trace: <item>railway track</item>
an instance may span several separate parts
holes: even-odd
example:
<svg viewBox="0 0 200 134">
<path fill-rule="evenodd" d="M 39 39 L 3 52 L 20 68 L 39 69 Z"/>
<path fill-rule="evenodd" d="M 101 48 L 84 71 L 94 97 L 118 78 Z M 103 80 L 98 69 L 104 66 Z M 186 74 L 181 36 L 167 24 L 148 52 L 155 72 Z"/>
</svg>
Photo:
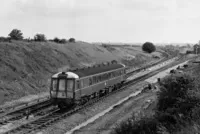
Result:
<svg viewBox="0 0 200 134">
<path fill-rule="evenodd" d="M 10 122 L 24 118 L 26 116 L 26 112 L 29 111 L 31 114 L 32 115 L 36 116 L 41 114 L 43 112 L 39 110 L 45 109 L 51 106 L 51 104 L 49 96 L 42 98 L 33 101 L 29 103 L 21 104 L 18 106 L 9 107 L 5 108 L 1 108 L 4 113 L 0 113 L 0 126 Z M 159 61 L 148 65 L 139 69 L 133 70 L 129 70 L 129 76 L 136 72 L 138 72 L 146 68 L 153 66 L 162 62 L 168 59 L 165 58 Z"/>
<path fill-rule="evenodd" d="M 33 116 L 33 114 L 35 115 L 40 114 L 40 111 L 41 109 L 50 107 L 52 105 L 50 99 L 48 99 L 44 101 L 39 102 L 41 101 L 37 101 L 37 103 L 26 105 L 23 107 L 18 108 L 14 109 L 11 111 L 9 111 L 0 116 L 0 124 L 3 125 L 7 123 L 12 122 L 12 121 L 22 119 L 25 115 L 26 117 L 27 112 L 31 113 Z"/>
<path fill-rule="evenodd" d="M 44 128 L 51 125 L 57 121 L 58 121 L 66 117 L 71 115 L 76 112 L 85 108 L 97 102 L 98 101 L 104 100 L 107 97 L 111 95 L 126 89 L 126 88 L 146 79 L 160 72 L 161 71 L 166 69 L 172 66 L 179 64 L 182 61 L 172 64 L 165 66 L 154 71 L 139 77 L 133 80 L 126 82 L 121 88 L 110 93 L 102 97 L 96 98 L 92 100 L 91 100 L 85 104 L 80 106 L 75 106 L 70 109 L 66 110 L 54 109 L 53 111 L 49 111 L 48 114 L 43 115 L 36 118 L 35 119 L 20 125 L 4 133 L 5 134 L 17 133 L 24 134 L 30 133 Z"/>
</svg>

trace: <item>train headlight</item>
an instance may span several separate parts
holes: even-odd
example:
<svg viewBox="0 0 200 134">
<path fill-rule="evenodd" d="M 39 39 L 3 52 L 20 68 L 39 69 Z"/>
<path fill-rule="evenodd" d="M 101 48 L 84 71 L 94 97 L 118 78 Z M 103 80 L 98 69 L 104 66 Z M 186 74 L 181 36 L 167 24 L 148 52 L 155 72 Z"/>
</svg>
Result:
<svg viewBox="0 0 200 134">
<path fill-rule="evenodd" d="M 51 91 L 51 95 L 52 97 L 56 97 L 56 92 Z"/>
<path fill-rule="evenodd" d="M 57 96 L 57 98 L 66 98 L 66 96 L 64 92 L 63 93 L 59 92 Z"/>
</svg>

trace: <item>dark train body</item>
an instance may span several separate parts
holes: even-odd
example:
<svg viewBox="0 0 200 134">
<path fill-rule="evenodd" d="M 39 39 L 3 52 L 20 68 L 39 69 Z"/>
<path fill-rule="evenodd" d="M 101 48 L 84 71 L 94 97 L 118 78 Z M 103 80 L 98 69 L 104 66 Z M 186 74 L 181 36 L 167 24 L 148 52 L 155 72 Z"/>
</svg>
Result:
<svg viewBox="0 0 200 134">
<path fill-rule="evenodd" d="M 92 67 L 73 70 L 69 70 L 68 72 L 60 72 L 52 76 L 51 80 L 50 95 L 53 102 L 55 104 L 62 108 L 65 107 L 71 106 L 73 104 L 82 104 L 93 98 L 100 96 L 113 91 L 113 90 L 117 89 L 117 87 L 122 85 L 122 84 L 125 80 L 126 69 L 125 65 L 117 63 L 106 63 L 108 64 L 104 64 Z"/>
</svg>

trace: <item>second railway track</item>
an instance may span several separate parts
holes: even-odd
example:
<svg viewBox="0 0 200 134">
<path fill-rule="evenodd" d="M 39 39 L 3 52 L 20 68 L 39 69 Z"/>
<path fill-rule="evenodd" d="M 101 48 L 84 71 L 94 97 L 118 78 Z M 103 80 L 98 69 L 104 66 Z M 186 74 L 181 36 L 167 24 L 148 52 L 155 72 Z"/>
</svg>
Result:
<svg viewBox="0 0 200 134">
<path fill-rule="evenodd" d="M 80 106 L 72 107 L 71 109 L 67 110 L 54 109 L 54 110 L 49 112 L 49 113 L 34 119 L 35 120 L 30 121 L 18 126 L 17 127 L 10 130 L 4 133 L 5 134 L 16 133 L 25 134 L 37 131 L 51 125 L 57 121 L 58 121 L 76 112 L 85 108 L 90 105 L 94 104 L 96 102 L 104 99 L 112 94 L 113 94 L 120 91 L 125 89 L 130 86 L 138 82 L 146 79 L 158 73 L 163 70 L 164 70 L 170 66 L 173 66 L 181 62 L 178 62 L 171 65 L 167 65 L 167 66 L 161 68 L 149 73 L 139 77 L 135 79 L 125 83 L 120 89 L 114 91 L 109 94 L 105 95 L 105 96 L 94 99 L 90 101 L 85 104 Z"/>
</svg>

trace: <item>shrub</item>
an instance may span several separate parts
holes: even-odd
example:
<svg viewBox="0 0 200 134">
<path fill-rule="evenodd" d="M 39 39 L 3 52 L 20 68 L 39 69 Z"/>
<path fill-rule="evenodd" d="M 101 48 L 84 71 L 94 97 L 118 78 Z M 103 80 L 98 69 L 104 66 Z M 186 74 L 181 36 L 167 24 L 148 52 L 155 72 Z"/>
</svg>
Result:
<svg viewBox="0 0 200 134">
<path fill-rule="evenodd" d="M 65 39 L 61 39 L 60 42 L 61 43 L 63 44 L 67 42 L 67 40 Z"/>
<path fill-rule="evenodd" d="M 56 37 L 53 39 L 54 42 L 63 44 L 67 42 L 67 40 L 65 39 L 60 39 Z"/>
<path fill-rule="evenodd" d="M 70 38 L 69 41 L 69 42 L 73 42 L 74 44 L 75 40 L 74 38 Z"/>
<path fill-rule="evenodd" d="M 0 37 L 0 42 L 9 42 L 10 40 L 10 38 L 8 37 Z"/>
<path fill-rule="evenodd" d="M 8 36 L 12 39 L 17 40 L 22 40 L 23 38 L 23 32 L 22 34 L 21 30 L 15 29 L 13 29 Z"/>
<path fill-rule="evenodd" d="M 194 52 L 189 50 L 188 50 L 187 49 L 186 54 L 192 54 Z"/>
<path fill-rule="evenodd" d="M 54 42 L 59 43 L 60 39 L 56 37 L 53 39 Z"/>
<path fill-rule="evenodd" d="M 161 83 L 160 87 L 160 91 L 158 93 L 158 99 L 157 110 L 160 111 L 164 111 L 168 109 L 169 108 L 173 108 L 178 102 L 187 100 L 189 96 L 188 95 L 190 94 L 188 94 L 190 90 L 194 89 L 194 78 L 187 74 L 176 74 L 178 75 L 174 75 L 166 77 Z"/>
<path fill-rule="evenodd" d="M 117 64 L 117 61 L 116 60 L 112 60 L 111 63 L 113 64 Z"/>
<path fill-rule="evenodd" d="M 156 48 L 153 43 L 149 42 L 147 42 L 143 44 L 142 49 L 144 51 L 150 53 L 154 52 L 156 49 Z"/>
<path fill-rule="evenodd" d="M 134 120 L 134 116 L 133 118 L 132 116 L 133 119 L 132 119 L 127 120 L 129 121 L 123 122 L 118 126 L 116 127 L 112 133 L 115 134 L 156 134 L 158 132 L 160 125 L 159 123 L 155 118 L 151 117 L 143 117 L 139 120 Z"/>
<path fill-rule="evenodd" d="M 34 36 L 34 40 L 37 41 L 46 41 L 46 38 L 44 34 L 37 34 Z"/>
</svg>

